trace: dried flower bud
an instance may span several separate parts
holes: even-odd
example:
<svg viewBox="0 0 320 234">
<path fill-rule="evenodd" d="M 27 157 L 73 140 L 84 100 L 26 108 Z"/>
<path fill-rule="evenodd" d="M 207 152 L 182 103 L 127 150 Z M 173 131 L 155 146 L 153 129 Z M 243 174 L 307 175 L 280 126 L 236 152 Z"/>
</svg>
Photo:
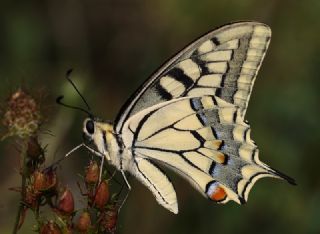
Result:
<svg viewBox="0 0 320 234">
<path fill-rule="evenodd" d="M 41 226 L 40 230 L 40 234 L 62 234 L 62 232 L 58 225 L 53 221 L 49 221 L 49 222 Z"/>
<path fill-rule="evenodd" d="M 29 184 L 26 188 L 26 193 L 24 199 L 24 201 L 27 205 L 28 203 L 28 206 L 33 208 L 36 207 L 37 203 L 37 196 L 34 192 L 34 190 L 32 186 L 30 185 Z"/>
<path fill-rule="evenodd" d="M 40 124 L 41 117 L 39 107 L 36 100 L 24 91 L 20 89 L 13 93 L 8 100 L 6 110 L 3 117 L 2 123 L 6 127 L 8 132 L 4 138 L 11 136 L 17 136 L 23 138 L 33 135 L 38 129 Z"/>
<path fill-rule="evenodd" d="M 39 192 L 45 189 L 46 187 L 46 178 L 45 174 L 37 170 L 33 173 L 32 178 L 33 176 L 33 188 L 35 192 Z"/>
<path fill-rule="evenodd" d="M 33 192 L 35 196 L 39 195 L 42 192 L 47 191 L 53 189 L 55 189 L 57 184 L 57 177 L 56 173 L 54 169 L 49 169 L 48 171 L 42 172 L 38 170 L 34 171 L 31 177 L 32 179 L 32 184 Z"/>
<path fill-rule="evenodd" d="M 92 161 L 90 161 L 90 163 L 86 170 L 85 181 L 87 183 L 93 183 L 93 184 L 98 182 L 99 178 L 99 167 L 97 163 L 98 162 Z"/>
<path fill-rule="evenodd" d="M 111 206 L 103 215 L 103 218 L 101 223 L 104 229 L 105 230 L 111 233 L 115 232 L 117 223 L 118 215 L 118 211 L 116 207 L 115 206 Z"/>
<path fill-rule="evenodd" d="M 41 158 L 43 158 L 44 151 L 43 150 L 41 146 L 38 141 L 38 138 L 34 136 L 32 138 L 31 136 L 28 142 L 27 153 L 28 157 L 34 160 Z"/>
<path fill-rule="evenodd" d="M 52 168 L 51 168 L 45 172 L 46 181 L 45 188 L 47 190 L 51 189 L 55 189 L 57 185 L 57 177 L 56 170 Z"/>
<path fill-rule="evenodd" d="M 107 202 L 108 202 L 109 198 L 109 189 L 107 181 L 102 181 L 99 185 L 96 191 L 94 199 L 94 203 L 98 208 L 103 209 Z"/>
<path fill-rule="evenodd" d="M 79 231 L 79 232 L 83 233 L 87 233 L 87 232 L 91 226 L 91 219 L 90 215 L 87 211 L 83 211 L 85 212 L 82 212 L 80 216 L 77 224 L 77 228 Z"/>
<path fill-rule="evenodd" d="M 60 212 L 65 215 L 69 215 L 73 213 L 74 211 L 74 199 L 72 194 L 70 190 L 66 188 L 63 192 L 59 199 L 58 206 L 59 207 L 57 207 Z"/>
</svg>

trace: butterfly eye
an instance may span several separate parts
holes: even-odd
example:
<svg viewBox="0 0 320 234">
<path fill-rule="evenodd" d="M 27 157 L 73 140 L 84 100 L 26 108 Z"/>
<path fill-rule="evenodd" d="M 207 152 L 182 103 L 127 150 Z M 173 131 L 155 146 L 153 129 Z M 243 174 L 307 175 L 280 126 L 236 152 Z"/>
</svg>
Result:
<svg viewBox="0 0 320 234">
<path fill-rule="evenodd" d="M 86 129 L 89 134 L 93 134 L 94 132 L 94 122 L 92 120 L 88 120 L 86 123 Z"/>
</svg>

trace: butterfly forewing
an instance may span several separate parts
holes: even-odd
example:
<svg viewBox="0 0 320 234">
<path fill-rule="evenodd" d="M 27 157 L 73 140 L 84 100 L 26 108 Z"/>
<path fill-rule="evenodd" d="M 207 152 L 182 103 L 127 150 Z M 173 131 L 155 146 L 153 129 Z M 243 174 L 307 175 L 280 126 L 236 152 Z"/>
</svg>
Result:
<svg viewBox="0 0 320 234">
<path fill-rule="evenodd" d="M 116 121 L 116 130 L 120 131 L 126 119 L 138 112 L 148 107 L 180 97 L 191 96 L 200 97 L 206 95 L 214 95 L 240 107 L 240 115 L 244 116 L 257 72 L 263 59 L 270 40 L 271 34 L 269 27 L 263 24 L 254 22 L 242 22 L 224 26 L 203 36 L 187 47 L 170 60 L 162 67 L 136 92 L 122 109 Z"/>
</svg>

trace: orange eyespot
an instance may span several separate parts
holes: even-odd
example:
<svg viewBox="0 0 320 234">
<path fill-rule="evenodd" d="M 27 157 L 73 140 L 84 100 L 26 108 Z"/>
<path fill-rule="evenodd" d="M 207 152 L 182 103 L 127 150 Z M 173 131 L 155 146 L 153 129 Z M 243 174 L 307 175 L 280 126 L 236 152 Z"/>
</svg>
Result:
<svg viewBox="0 0 320 234">
<path fill-rule="evenodd" d="M 210 198 L 213 200 L 219 202 L 217 201 L 221 201 L 225 199 L 226 197 L 226 193 L 224 189 L 220 187 L 217 187 L 216 191 L 213 193 L 212 193 Z"/>
<path fill-rule="evenodd" d="M 226 192 L 225 192 L 224 188 L 223 188 L 216 182 L 215 182 L 211 184 L 207 192 L 207 194 L 211 200 L 218 202 L 223 201 L 227 196 Z"/>
</svg>

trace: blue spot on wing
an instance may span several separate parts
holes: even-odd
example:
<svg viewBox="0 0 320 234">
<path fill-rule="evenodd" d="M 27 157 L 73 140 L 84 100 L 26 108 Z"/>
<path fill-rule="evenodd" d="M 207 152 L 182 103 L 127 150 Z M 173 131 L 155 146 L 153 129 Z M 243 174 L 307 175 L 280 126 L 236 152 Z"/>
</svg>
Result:
<svg viewBox="0 0 320 234">
<path fill-rule="evenodd" d="M 209 124 L 209 122 L 207 118 L 204 113 L 205 112 L 199 112 L 198 111 L 197 116 L 199 120 L 203 126 L 208 126 Z"/>
<path fill-rule="evenodd" d="M 197 111 L 203 109 L 202 103 L 201 102 L 199 98 L 192 98 L 191 101 L 191 103 L 190 103 L 193 110 Z"/>
</svg>

